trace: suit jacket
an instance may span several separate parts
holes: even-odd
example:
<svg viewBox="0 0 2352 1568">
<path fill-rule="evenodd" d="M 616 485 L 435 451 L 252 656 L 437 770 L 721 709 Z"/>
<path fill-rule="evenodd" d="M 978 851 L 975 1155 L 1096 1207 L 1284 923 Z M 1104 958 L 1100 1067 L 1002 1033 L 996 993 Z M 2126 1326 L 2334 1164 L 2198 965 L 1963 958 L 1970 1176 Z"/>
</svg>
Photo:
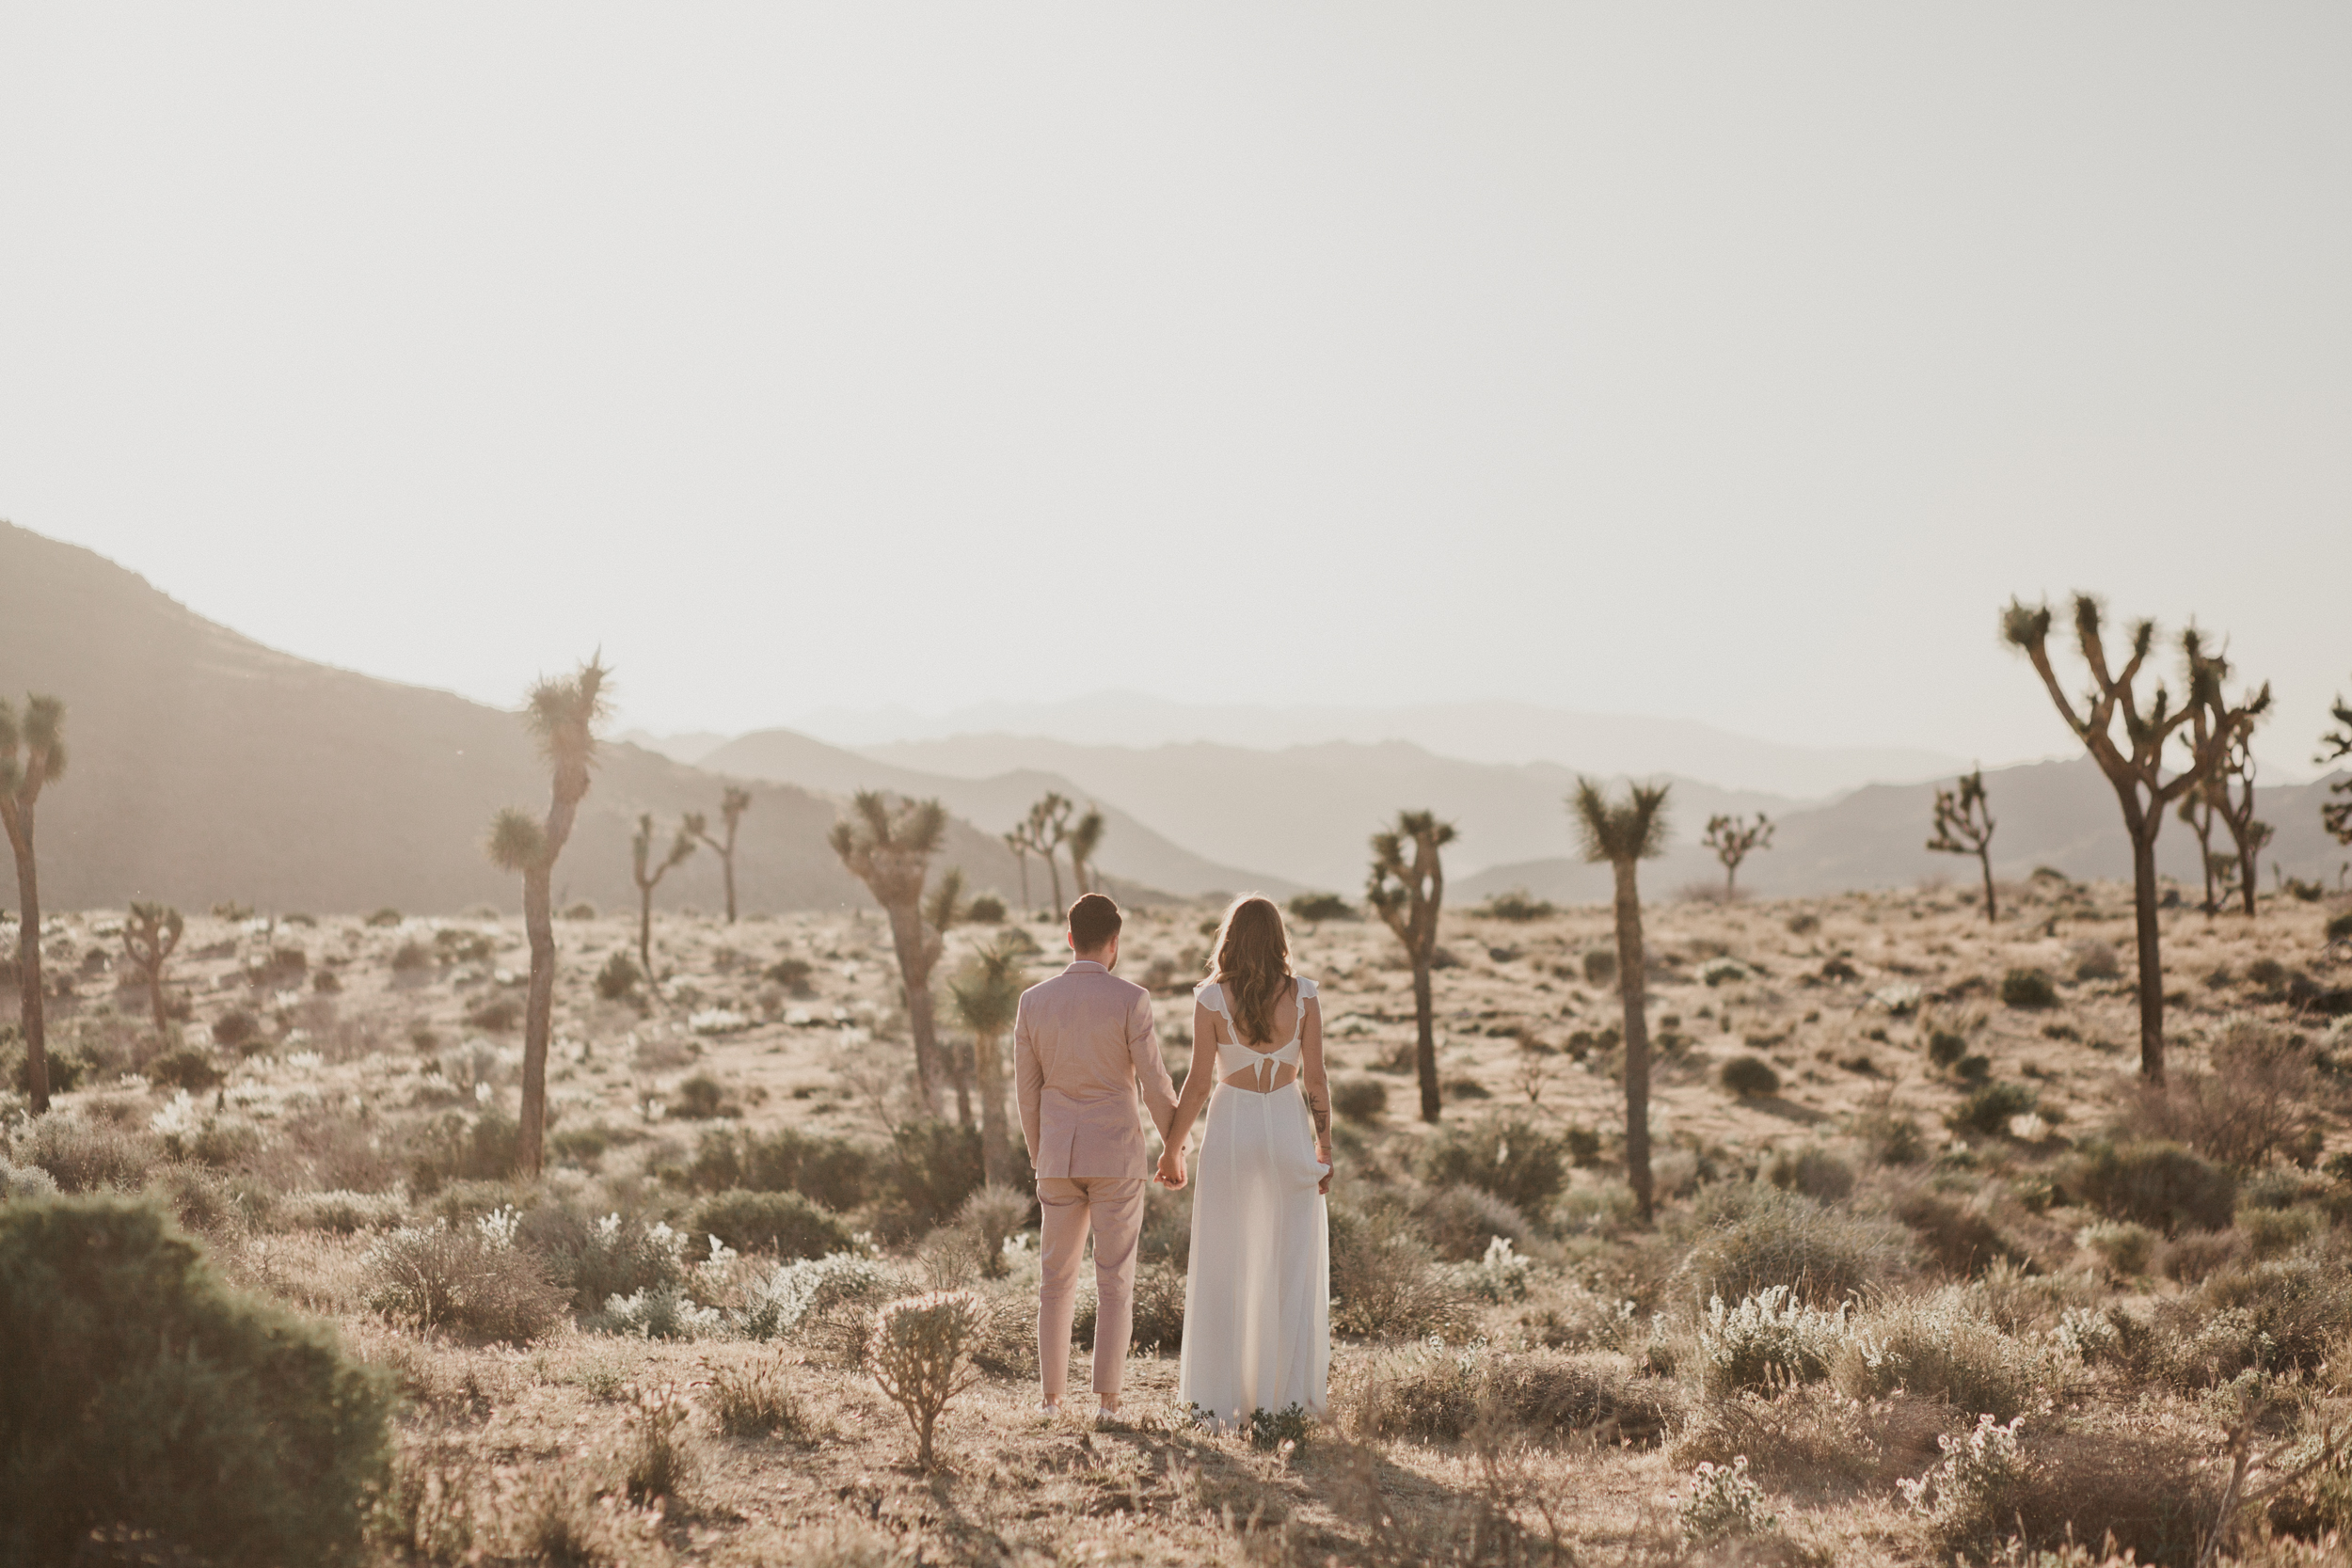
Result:
<svg viewBox="0 0 2352 1568">
<path fill-rule="evenodd" d="M 1059 974 L 1023 992 L 1014 1027 L 1016 1080 L 1022 1128 L 1038 1177 L 1149 1178 L 1153 1164 L 1136 1110 L 1139 1095 L 1164 1141 L 1174 1117 L 1176 1091 L 1159 1053 L 1148 990 L 1111 974 L 1100 962 L 1075 961 Z"/>
</svg>

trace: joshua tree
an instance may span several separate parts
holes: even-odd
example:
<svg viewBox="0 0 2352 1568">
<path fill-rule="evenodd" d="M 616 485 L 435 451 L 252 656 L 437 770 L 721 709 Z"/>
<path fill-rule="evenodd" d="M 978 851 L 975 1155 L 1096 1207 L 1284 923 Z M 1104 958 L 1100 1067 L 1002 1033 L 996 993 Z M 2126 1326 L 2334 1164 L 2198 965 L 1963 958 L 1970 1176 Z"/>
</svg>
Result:
<svg viewBox="0 0 2352 1568">
<path fill-rule="evenodd" d="M 1714 851 L 1726 871 L 1726 901 L 1736 896 L 1736 874 L 1740 863 L 1752 853 L 1771 847 L 1773 828 L 1765 815 L 1759 812 L 1751 823 L 1739 816 L 1717 815 L 1709 818 L 1702 843 Z"/>
<path fill-rule="evenodd" d="M 1365 897 L 1399 940 L 1412 967 L 1417 1026 L 1416 1059 L 1422 1120 L 1435 1124 L 1441 1113 L 1434 1033 L 1433 971 L 1443 891 L 1441 848 L 1455 837 L 1455 829 L 1426 811 L 1400 811 L 1394 828 L 1374 834 L 1370 842 L 1374 857 Z"/>
<path fill-rule="evenodd" d="M 1016 860 L 1021 886 L 1021 908 L 1025 915 L 1032 908 L 1026 862 L 1032 847 L 1025 822 L 1002 835 L 1003 841 Z"/>
<path fill-rule="evenodd" d="M 694 852 L 702 820 L 697 813 L 686 816 L 660 864 L 650 864 L 655 836 L 653 814 L 643 814 L 631 841 L 632 875 L 640 895 L 640 964 L 649 990 L 659 991 L 650 957 L 650 916 L 654 891 L 668 871 L 682 863 Z"/>
<path fill-rule="evenodd" d="M 50 1108 L 40 946 L 41 919 L 35 848 L 36 806 L 44 785 L 61 777 L 67 759 L 61 737 L 65 705 L 56 697 L 28 695 L 21 717 L 9 704 L 0 700 L 0 827 L 4 827 L 12 851 L 18 877 L 18 986 L 32 1112 L 40 1115 Z"/>
<path fill-rule="evenodd" d="M 1052 880 L 1055 914 L 1058 917 L 1066 913 L 1058 868 L 1057 850 L 1070 835 L 1070 816 L 1073 804 L 1057 792 L 1050 792 L 1032 805 L 1025 826 L 1030 847 L 1042 857 Z"/>
<path fill-rule="evenodd" d="M 2227 665 L 2207 652 L 2193 626 L 2181 636 L 2186 693 L 2177 706 L 2159 678 L 2144 707 L 2136 685 L 2156 643 L 2155 623 L 2140 619 L 2129 628 L 2129 656 L 2120 671 L 2110 666 L 2102 625 L 2103 608 L 2094 596 L 2078 593 L 2074 599 L 2074 636 L 2093 687 L 2079 702 L 2069 696 L 2053 668 L 2048 643 L 2053 613 L 2046 605 L 2028 608 L 2013 598 L 2003 615 L 2003 637 L 2028 657 L 2058 710 L 2100 767 L 2117 794 L 2133 848 L 2142 1075 L 2153 1085 L 2164 1082 L 2163 992 L 2154 845 L 2169 808 L 2209 780 L 2236 729 L 2265 710 L 2271 698 L 2267 685 L 2246 702 L 2231 706 L 2218 689 Z M 2187 767 L 2167 779 L 2164 767 L 2166 750 L 2202 710 L 2210 726 L 2202 745 L 2193 745 Z"/>
<path fill-rule="evenodd" d="M 1002 1040 L 1014 1022 L 1023 985 L 1020 954 L 1007 948 L 992 947 L 977 953 L 949 990 L 960 1019 L 973 1032 L 975 1074 L 977 1084 L 986 1180 L 993 1183 L 1011 1181 L 1012 1148 L 1005 1101 Z"/>
<path fill-rule="evenodd" d="M 930 861 L 944 844 L 948 815 L 937 800 L 918 801 L 892 798 L 880 791 L 860 790 L 853 798 L 850 816 L 834 826 L 828 841 L 845 866 L 867 887 L 890 922 L 914 1041 L 918 1091 L 928 1113 L 940 1115 L 942 1079 L 930 976 L 944 948 L 944 935 L 925 919 L 923 893 Z"/>
<path fill-rule="evenodd" d="M 1974 855 L 1979 860 L 1989 923 L 1998 921 L 1994 887 L 1988 848 L 1996 826 L 1989 812 L 1989 801 L 1979 768 L 1957 780 L 1953 788 L 1936 790 L 1933 810 L 1934 835 L 1925 845 L 1930 851 Z"/>
<path fill-rule="evenodd" d="M 526 719 L 551 773 L 550 803 L 543 820 L 515 807 L 504 808 L 494 820 L 487 852 L 496 864 L 522 878 L 524 916 L 531 956 L 516 1161 L 521 1172 L 535 1178 L 542 1168 L 546 1120 L 546 1067 L 550 1035 L 556 953 L 552 923 L 551 871 L 573 828 L 580 802 L 588 790 L 597 743 L 595 727 L 608 714 L 607 672 L 598 655 L 566 679 L 543 679 L 532 688 L 526 704 Z"/>
<path fill-rule="evenodd" d="M 2206 660 L 2213 677 L 2200 693 L 2189 730 L 2182 737 L 2191 764 L 2219 742 L 2217 755 L 2204 782 L 2184 800 L 2179 815 L 2198 832 L 2206 871 L 2206 912 L 2213 913 L 2217 907 L 2217 883 L 2224 895 L 2233 887 L 2242 895 L 2244 911 L 2250 918 L 2256 911 L 2259 852 L 2273 837 L 2272 828 L 2255 818 L 2255 762 L 2250 748 L 2250 736 L 2261 715 L 2259 709 L 2233 723 L 2223 703 L 2220 687 L 2231 672 L 2225 656 L 2212 655 Z M 2217 818 L 2229 831 L 2234 854 L 2215 855 L 2210 848 L 2210 833 Z"/>
<path fill-rule="evenodd" d="M 2352 704 L 2337 698 L 2330 708 L 2337 726 L 2322 736 L 2322 750 L 2313 760 L 2324 765 L 2352 756 Z M 2352 845 L 2352 777 L 2347 777 L 2330 785 L 2330 792 L 2344 799 L 2322 804 L 2323 828 L 2341 844 Z"/>
<path fill-rule="evenodd" d="M 129 908 L 129 917 L 121 933 L 126 955 L 144 976 L 150 995 L 153 1022 L 159 1037 L 167 1037 L 168 1028 L 164 982 L 165 966 L 178 945 L 185 925 L 180 911 L 158 904 L 134 901 Z"/>
<path fill-rule="evenodd" d="M 732 926 L 738 918 L 735 857 L 739 822 L 753 800 L 747 789 L 730 784 L 723 788 L 721 811 L 724 839 L 713 837 L 707 830 L 707 818 L 700 813 L 689 814 L 685 819 L 688 828 L 698 840 L 711 847 L 720 858 L 723 869 L 726 922 Z"/>
<path fill-rule="evenodd" d="M 2210 780 L 2207 786 L 2194 791 L 2180 801 L 2177 816 L 2197 834 L 2200 845 L 2203 894 L 2201 911 L 2209 917 L 2217 912 L 2217 876 L 2223 860 L 2212 851 L 2211 838 L 2217 816 L 2214 788 Z"/>
<path fill-rule="evenodd" d="M 1099 808 L 1091 806 L 1075 824 L 1069 834 L 1069 851 L 1079 895 L 1096 891 L 1096 877 L 1092 867 L 1093 858 L 1105 831 L 1104 819 Z"/>
<path fill-rule="evenodd" d="M 1594 781 L 1581 777 L 1568 802 L 1577 821 L 1586 862 L 1610 863 L 1613 870 L 1617 971 L 1622 1002 L 1627 1127 L 1626 1145 L 1628 1177 L 1645 1226 L 1655 1217 L 1648 1129 L 1649 1051 L 1646 1031 L 1644 938 L 1637 872 L 1639 862 L 1662 853 L 1668 832 L 1664 808 L 1669 785 L 1629 785 L 1627 799 L 1612 803 Z"/>
<path fill-rule="evenodd" d="M 2271 826 L 2255 818 L 2255 763 L 2250 749 L 2250 736 L 2243 728 L 2225 754 L 2215 780 L 2217 814 L 2230 832 L 2235 851 L 2234 885 L 2241 897 L 2244 911 L 2250 918 L 2256 911 L 2259 855 L 2275 835 Z"/>
</svg>

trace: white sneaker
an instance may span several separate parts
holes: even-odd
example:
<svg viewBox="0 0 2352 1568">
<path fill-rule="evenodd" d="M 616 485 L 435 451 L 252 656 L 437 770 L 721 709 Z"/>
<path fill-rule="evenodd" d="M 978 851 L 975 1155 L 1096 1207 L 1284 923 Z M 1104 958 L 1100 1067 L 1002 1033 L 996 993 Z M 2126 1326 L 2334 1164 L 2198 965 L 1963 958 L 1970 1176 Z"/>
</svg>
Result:
<svg viewBox="0 0 2352 1568">
<path fill-rule="evenodd" d="M 1036 1413 L 1048 1419 L 1057 1418 L 1062 1412 L 1059 1404 L 1048 1402 L 1041 1402 L 1036 1408 Z"/>
<path fill-rule="evenodd" d="M 1095 1416 L 1095 1420 L 1098 1425 L 1108 1423 L 1118 1423 L 1121 1418 L 1118 1412 L 1106 1406 L 1098 1406 Z"/>
</svg>

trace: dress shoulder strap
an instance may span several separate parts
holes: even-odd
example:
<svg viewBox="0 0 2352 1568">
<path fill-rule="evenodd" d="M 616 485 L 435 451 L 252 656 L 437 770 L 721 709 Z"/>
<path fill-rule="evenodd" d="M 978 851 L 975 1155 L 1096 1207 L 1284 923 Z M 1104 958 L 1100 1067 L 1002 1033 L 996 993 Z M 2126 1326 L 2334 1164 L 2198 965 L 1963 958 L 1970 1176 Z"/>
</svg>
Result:
<svg viewBox="0 0 2352 1568">
<path fill-rule="evenodd" d="M 1221 987 L 1217 982 L 1204 982 L 1196 988 L 1196 998 L 1198 1002 L 1230 1020 L 1230 1010 Z"/>
</svg>

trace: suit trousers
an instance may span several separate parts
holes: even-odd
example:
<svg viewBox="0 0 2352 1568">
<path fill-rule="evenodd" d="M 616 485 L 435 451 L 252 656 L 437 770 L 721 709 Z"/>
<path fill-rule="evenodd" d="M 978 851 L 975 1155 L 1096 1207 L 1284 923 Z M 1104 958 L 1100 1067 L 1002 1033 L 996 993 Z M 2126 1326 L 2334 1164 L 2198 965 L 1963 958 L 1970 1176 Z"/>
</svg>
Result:
<svg viewBox="0 0 2352 1568">
<path fill-rule="evenodd" d="M 1148 1187 L 1147 1178 L 1040 1178 L 1036 1184 L 1041 1211 L 1041 1273 L 1039 1324 L 1042 1392 L 1047 1403 L 1061 1402 L 1067 1379 L 1079 1266 L 1090 1228 L 1093 1236 L 1098 1304 L 1092 1364 L 1093 1388 L 1098 1397 L 1116 1397 L 1120 1391 L 1131 1330 L 1136 1249 Z"/>
</svg>

